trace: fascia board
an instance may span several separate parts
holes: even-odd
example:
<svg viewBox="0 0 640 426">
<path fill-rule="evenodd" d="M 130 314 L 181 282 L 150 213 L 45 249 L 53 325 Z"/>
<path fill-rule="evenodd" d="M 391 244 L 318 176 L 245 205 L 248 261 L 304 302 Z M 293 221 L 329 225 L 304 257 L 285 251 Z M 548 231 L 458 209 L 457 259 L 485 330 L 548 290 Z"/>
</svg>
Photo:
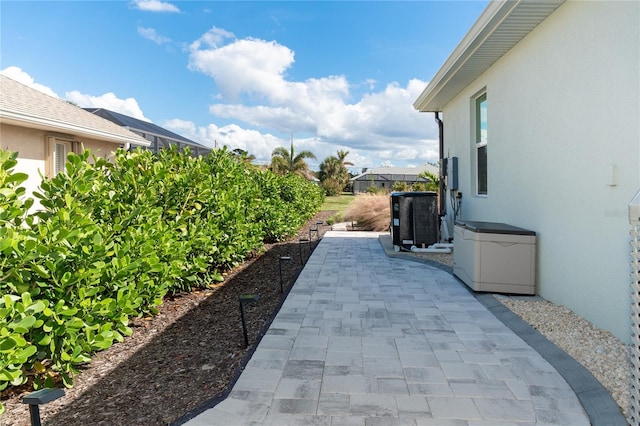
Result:
<svg viewBox="0 0 640 426">
<path fill-rule="evenodd" d="M 490 3 L 485 10 L 451 54 L 424 90 L 413 104 L 415 109 L 422 112 L 433 112 L 442 110 L 443 105 L 429 106 L 433 101 L 451 81 L 462 67 L 476 51 L 520 2 L 521 1 L 495 1 Z"/>
</svg>

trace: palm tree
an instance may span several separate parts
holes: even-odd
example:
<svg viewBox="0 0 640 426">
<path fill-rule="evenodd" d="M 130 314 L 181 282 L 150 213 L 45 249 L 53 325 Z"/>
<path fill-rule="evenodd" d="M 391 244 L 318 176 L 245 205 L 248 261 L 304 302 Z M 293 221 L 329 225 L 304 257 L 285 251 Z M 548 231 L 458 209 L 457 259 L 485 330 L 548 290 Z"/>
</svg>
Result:
<svg viewBox="0 0 640 426">
<path fill-rule="evenodd" d="M 334 156 L 329 156 L 323 160 L 319 167 L 319 179 L 322 181 L 332 178 L 336 180 L 340 180 L 339 178 L 341 174 L 343 167 L 340 161 L 340 159 Z"/>
<path fill-rule="evenodd" d="M 354 163 L 345 160 L 349 153 L 349 151 L 339 150 L 337 152 L 337 157 L 340 162 L 341 165 L 346 168 L 347 165 L 354 166 Z"/>
<path fill-rule="evenodd" d="M 325 189 L 329 195 L 336 195 L 332 192 L 338 192 L 343 190 L 349 181 L 349 174 L 346 168 L 346 165 L 355 165 L 351 162 L 345 161 L 345 160 L 350 151 L 339 150 L 337 152 L 337 156 L 330 156 L 324 159 L 320 166 L 319 178 L 324 185 Z"/>
<path fill-rule="evenodd" d="M 292 138 L 291 143 L 291 149 L 289 150 L 283 147 L 276 147 L 272 153 L 271 168 L 274 173 L 281 174 L 293 173 L 305 177 L 309 176 L 309 170 L 305 159 L 316 159 L 316 157 L 311 151 L 303 150 L 296 155 L 295 153 Z"/>
<path fill-rule="evenodd" d="M 439 177 L 436 175 L 430 172 L 425 170 L 417 176 L 427 179 L 428 181 L 425 185 L 425 189 L 428 191 L 439 191 Z"/>
<path fill-rule="evenodd" d="M 345 160 L 350 151 L 341 150 L 337 150 L 337 156 L 331 156 L 326 158 L 320 166 L 321 175 L 327 178 L 334 178 L 344 186 L 349 181 L 349 174 L 346 168 L 347 165 L 353 166 L 355 164 Z M 320 179 L 324 180 L 321 176 Z"/>
</svg>

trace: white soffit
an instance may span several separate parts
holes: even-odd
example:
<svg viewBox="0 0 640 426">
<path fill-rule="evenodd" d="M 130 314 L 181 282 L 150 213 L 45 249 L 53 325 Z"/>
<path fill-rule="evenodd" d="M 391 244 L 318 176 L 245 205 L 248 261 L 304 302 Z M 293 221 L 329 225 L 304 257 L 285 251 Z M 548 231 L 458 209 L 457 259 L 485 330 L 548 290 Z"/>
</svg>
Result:
<svg viewBox="0 0 640 426">
<path fill-rule="evenodd" d="M 444 106 L 506 53 L 564 2 L 565 0 L 514 0 L 510 1 L 492 1 L 414 103 L 414 108 L 421 112 L 431 112 L 442 111 Z"/>
</svg>

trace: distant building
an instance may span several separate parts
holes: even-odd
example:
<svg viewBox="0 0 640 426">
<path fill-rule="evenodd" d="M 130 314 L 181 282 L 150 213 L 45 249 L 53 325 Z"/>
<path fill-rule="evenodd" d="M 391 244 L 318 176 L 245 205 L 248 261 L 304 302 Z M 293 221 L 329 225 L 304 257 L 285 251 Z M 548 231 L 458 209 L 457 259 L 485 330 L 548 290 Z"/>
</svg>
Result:
<svg viewBox="0 0 640 426">
<path fill-rule="evenodd" d="M 141 136 L 150 142 L 149 146 L 145 148 L 155 153 L 164 148 L 174 145 L 178 147 L 181 151 L 188 147 L 192 156 L 196 157 L 202 155 L 207 155 L 211 149 L 189 139 L 161 127 L 152 123 L 134 118 L 120 113 L 101 108 L 85 108 L 85 110 L 121 126 Z"/>
<path fill-rule="evenodd" d="M 382 190 L 391 191 L 395 182 L 404 182 L 410 185 L 418 183 L 426 183 L 430 180 L 418 176 L 422 173 L 426 171 L 438 176 L 439 172 L 439 167 L 430 164 L 426 164 L 416 167 L 382 167 L 367 169 L 362 173 L 350 179 L 352 186 L 352 190 L 354 194 L 365 193 L 372 186 Z"/>
</svg>

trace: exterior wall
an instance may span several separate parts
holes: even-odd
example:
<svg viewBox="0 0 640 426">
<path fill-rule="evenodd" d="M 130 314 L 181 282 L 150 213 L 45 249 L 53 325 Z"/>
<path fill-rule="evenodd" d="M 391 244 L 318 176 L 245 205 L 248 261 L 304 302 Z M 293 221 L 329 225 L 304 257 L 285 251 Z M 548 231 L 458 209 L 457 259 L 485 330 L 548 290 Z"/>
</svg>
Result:
<svg viewBox="0 0 640 426">
<path fill-rule="evenodd" d="M 115 159 L 113 153 L 117 150 L 120 145 L 108 142 L 82 138 L 78 140 L 81 144 L 80 149 L 84 148 L 90 150 L 93 155 L 111 160 Z"/>
<path fill-rule="evenodd" d="M 629 341 L 630 312 L 629 307 L 629 232 L 627 206 L 640 186 L 640 104 L 639 99 L 640 53 L 640 2 L 566 2 L 444 108 L 444 139 L 447 156 L 458 156 L 459 190 L 463 194 L 459 218 L 466 220 L 503 222 L 537 231 L 537 290 L 542 297 L 565 306 L 625 341 Z M 474 196 L 472 98 L 486 88 L 488 108 L 488 193 L 486 197 Z"/>
<path fill-rule="evenodd" d="M 47 176 L 47 163 L 46 158 L 47 154 L 46 143 L 47 136 L 63 136 L 46 131 L 4 124 L 0 124 L 0 147 L 3 149 L 18 152 L 18 162 L 14 170 L 18 172 L 28 173 L 29 178 L 23 184 L 28 194 L 36 191 L 41 182 L 40 174 Z M 93 155 L 110 159 L 113 157 L 112 153 L 118 148 L 118 144 L 85 138 L 76 138 L 70 135 L 66 135 L 66 138 L 80 141 L 80 148 L 90 149 Z"/>
<path fill-rule="evenodd" d="M 14 170 L 18 172 L 26 173 L 29 177 L 22 185 L 26 188 L 28 195 L 37 189 L 41 181 L 38 171 L 45 174 L 45 140 L 43 131 L 8 125 L 0 124 L 0 148 L 18 153 L 18 162 Z"/>
</svg>

